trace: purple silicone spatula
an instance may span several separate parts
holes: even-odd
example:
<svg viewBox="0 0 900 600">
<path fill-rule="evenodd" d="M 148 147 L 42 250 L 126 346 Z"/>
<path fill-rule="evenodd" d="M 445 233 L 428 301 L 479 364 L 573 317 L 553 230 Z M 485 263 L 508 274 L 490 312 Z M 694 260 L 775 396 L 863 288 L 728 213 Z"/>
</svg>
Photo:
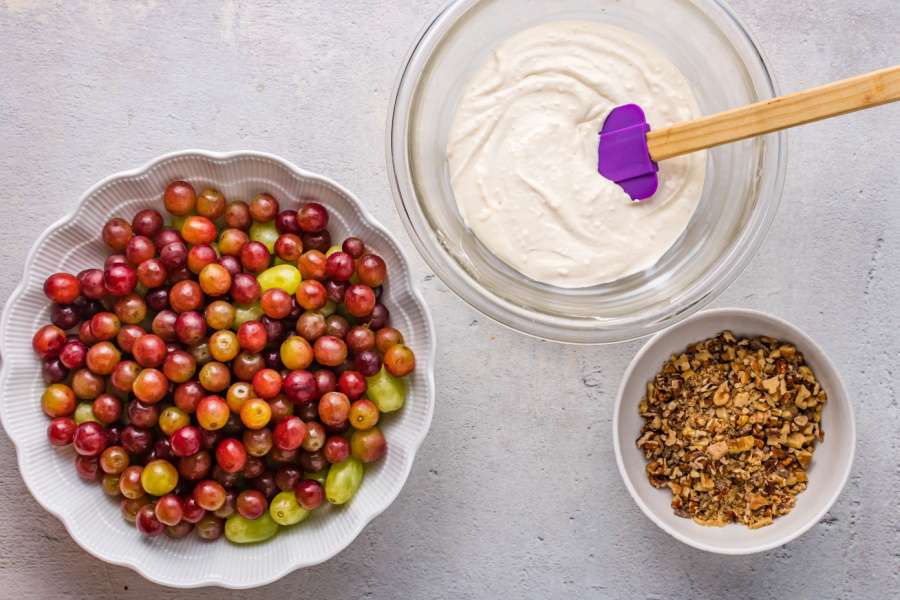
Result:
<svg viewBox="0 0 900 600">
<path fill-rule="evenodd" d="M 652 131 L 641 108 L 635 104 L 628 104 L 614 108 L 607 117 L 600 132 L 598 154 L 598 170 L 601 175 L 619 184 L 634 201 L 651 197 L 658 188 L 658 162 L 692 152 L 895 101 L 900 100 L 900 65 L 765 101 Z"/>
</svg>

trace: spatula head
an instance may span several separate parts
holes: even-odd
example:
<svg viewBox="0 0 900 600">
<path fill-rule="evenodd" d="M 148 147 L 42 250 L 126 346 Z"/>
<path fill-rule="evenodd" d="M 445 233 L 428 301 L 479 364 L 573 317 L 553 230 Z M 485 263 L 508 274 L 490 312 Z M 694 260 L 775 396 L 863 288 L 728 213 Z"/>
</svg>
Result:
<svg viewBox="0 0 900 600">
<path fill-rule="evenodd" d="M 598 170 L 600 174 L 620 185 L 633 200 L 641 200 L 651 197 L 658 189 L 658 164 L 651 159 L 647 144 L 646 135 L 651 130 L 642 110 L 637 104 L 627 104 L 615 108 L 609 113 L 600 132 L 598 152 Z"/>
</svg>

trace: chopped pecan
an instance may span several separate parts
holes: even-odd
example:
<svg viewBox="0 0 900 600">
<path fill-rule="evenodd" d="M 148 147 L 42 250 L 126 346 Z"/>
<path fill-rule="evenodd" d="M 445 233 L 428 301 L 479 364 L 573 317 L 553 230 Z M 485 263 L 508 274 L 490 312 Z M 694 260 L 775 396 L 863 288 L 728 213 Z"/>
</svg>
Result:
<svg viewBox="0 0 900 600">
<path fill-rule="evenodd" d="M 827 397 L 796 346 L 765 337 L 751 339 L 737 338 L 727 331 L 714 338 L 689 345 L 683 353 L 673 354 L 647 386 L 645 396 L 638 405 L 644 423 L 637 444 L 648 460 L 647 476 L 653 486 L 670 489 L 674 513 L 712 527 L 738 521 L 752 528 L 764 527 L 793 508 L 796 495 L 807 488 L 807 472 L 816 443 L 822 440 L 821 413 Z"/>
</svg>

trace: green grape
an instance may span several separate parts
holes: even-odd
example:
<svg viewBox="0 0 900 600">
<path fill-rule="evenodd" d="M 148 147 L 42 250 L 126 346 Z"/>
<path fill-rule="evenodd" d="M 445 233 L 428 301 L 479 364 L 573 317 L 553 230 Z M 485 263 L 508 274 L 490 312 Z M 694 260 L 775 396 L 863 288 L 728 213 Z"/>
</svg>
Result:
<svg viewBox="0 0 900 600">
<path fill-rule="evenodd" d="M 257 277 L 262 292 L 274 288 L 280 288 L 289 294 L 293 295 L 297 290 L 302 280 L 300 272 L 295 266 L 286 264 L 284 265 L 277 265 L 262 272 Z"/>
<path fill-rule="evenodd" d="M 274 521 L 280 525 L 293 525 L 306 519 L 309 515 L 309 511 L 301 507 L 297 501 L 295 494 L 292 490 L 279 492 L 271 501 L 269 508 L 269 514 Z"/>
<path fill-rule="evenodd" d="M 250 305 L 235 305 L 235 315 L 232 329 L 237 330 L 240 325 L 247 321 L 260 319 L 264 313 L 258 301 Z"/>
<path fill-rule="evenodd" d="M 280 235 L 277 230 L 274 219 L 265 223 L 255 222 L 250 226 L 249 235 L 251 240 L 263 243 L 268 249 L 270 253 L 274 254 L 274 249 L 275 243 Z"/>
<path fill-rule="evenodd" d="M 369 399 L 373 401 L 380 412 L 384 413 L 396 411 L 403 407 L 407 391 L 406 383 L 404 379 L 393 376 L 382 366 L 379 372 L 372 376 L 366 378 L 367 384 L 367 392 Z"/>
<path fill-rule="evenodd" d="M 337 309 L 337 304 L 333 301 L 329 300 L 319 311 L 322 315 L 326 317 L 330 316 L 335 313 Z"/>
<path fill-rule="evenodd" d="M 267 512 L 258 518 L 253 520 L 247 519 L 236 513 L 229 517 L 226 521 L 224 531 L 226 539 L 234 543 L 240 544 L 261 542 L 270 539 L 278 532 L 279 525 Z"/>
<path fill-rule="evenodd" d="M 186 215 L 180 216 L 172 215 L 170 221 L 170 227 L 180 233 L 187 217 L 194 213 L 191 210 L 191 213 Z"/>
<path fill-rule="evenodd" d="M 314 480 L 318 482 L 324 486 L 329 470 L 326 466 L 326 468 L 320 471 L 309 471 L 303 473 L 303 479 L 309 479 Z"/>
<path fill-rule="evenodd" d="M 74 421 L 79 425 L 85 422 L 92 421 L 102 425 L 102 423 L 95 416 L 92 409 L 92 403 L 88 402 L 81 402 L 76 407 L 74 414 Z"/>
<path fill-rule="evenodd" d="M 326 254 L 326 257 L 330 256 L 334 253 L 342 250 L 341 246 L 333 245 L 329 247 L 325 254 Z"/>
<path fill-rule="evenodd" d="M 327 500 L 332 504 L 338 505 L 346 503 L 354 496 L 362 482 L 364 471 L 363 463 L 355 457 L 349 457 L 343 461 L 331 466 L 325 484 L 325 492 Z"/>
</svg>

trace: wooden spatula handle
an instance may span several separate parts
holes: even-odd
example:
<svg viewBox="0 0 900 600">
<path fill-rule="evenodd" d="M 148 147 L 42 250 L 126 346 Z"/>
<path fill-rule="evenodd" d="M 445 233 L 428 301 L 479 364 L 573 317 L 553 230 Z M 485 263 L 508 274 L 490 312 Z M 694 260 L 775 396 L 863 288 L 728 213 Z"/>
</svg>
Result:
<svg viewBox="0 0 900 600">
<path fill-rule="evenodd" d="M 652 160 L 658 161 L 707 148 L 894 101 L 900 100 L 900 65 L 768 100 L 665 128 L 651 131 L 647 134 L 648 146 Z"/>
</svg>

